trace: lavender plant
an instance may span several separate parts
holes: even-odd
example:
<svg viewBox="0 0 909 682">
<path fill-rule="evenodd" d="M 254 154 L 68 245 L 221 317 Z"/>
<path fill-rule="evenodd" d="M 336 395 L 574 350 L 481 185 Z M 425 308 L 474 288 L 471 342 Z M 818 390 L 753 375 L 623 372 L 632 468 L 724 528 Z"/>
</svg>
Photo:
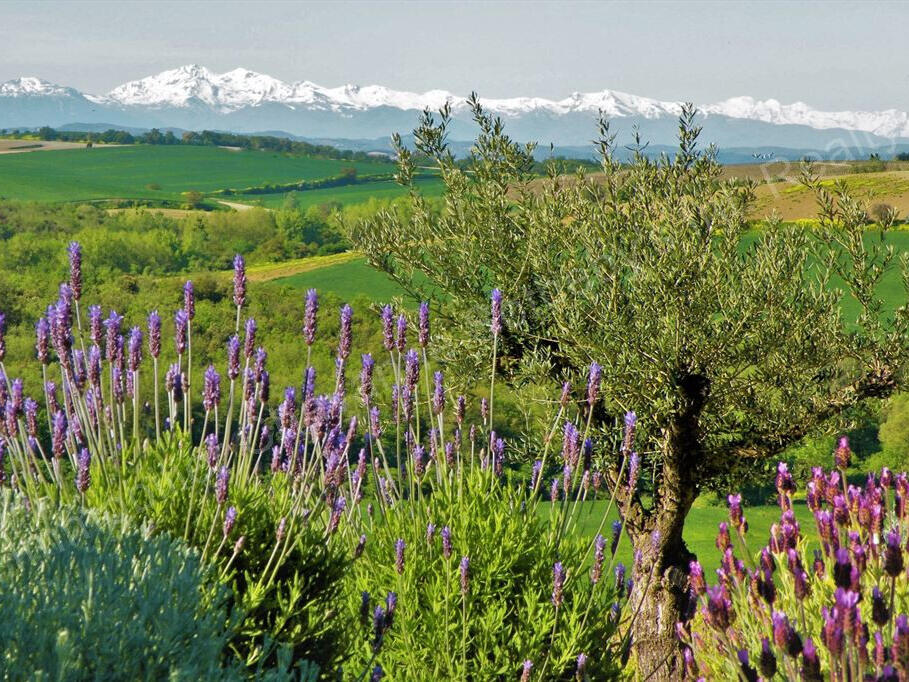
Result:
<svg viewBox="0 0 909 682">
<path fill-rule="evenodd" d="M 218 583 L 196 555 L 179 542 L 165 536 L 151 537 L 148 528 L 135 528 L 127 520 L 112 518 L 39 500 L 26 502 L 0 490 L 0 663 L 3 680 L 176 679 L 239 680 L 245 678 L 244 671 L 224 654 L 236 618 L 228 613 L 229 591 Z M 257 679 L 293 679 L 277 670 Z"/>
<path fill-rule="evenodd" d="M 768 543 L 759 548 L 749 543 L 747 521 L 739 495 L 729 495 L 730 522 L 721 524 L 716 543 L 723 560 L 714 584 L 710 586 L 699 563 L 693 561 L 690 574 L 692 622 L 677 625 L 684 648 L 686 678 L 764 680 L 902 680 L 909 676 L 909 579 L 906 569 L 906 540 L 909 529 L 909 475 L 884 469 L 877 475 L 871 472 L 862 486 L 851 485 L 844 476 L 851 456 L 848 441 L 843 437 L 835 451 L 832 471 L 815 468 L 805 490 L 805 501 L 812 514 L 818 542 L 809 542 L 794 513 L 795 483 L 784 462 L 779 464 L 776 481 L 781 513 L 780 521 L 772 526 Z"/>
<path fill-rule="evenodd" d="M 598 366 L 592 367 L 582 412 L 563 399 L 530 480 L 514 485 L 505 474 L 509 448 L 494 426 L 494 373 L 475 422 L 469 421 L 466 398 L 448 393 L 445 375 L 429 366 L 429 307 L 420 307 L 413 333 L 407 316 L 386 308 L 381 316 L 393 385 L 390 400 L 376 394 L 376 363 L 370 354 L 362 355 L 358 391 L 350 391 L 353 309 L 340 308 L 334 375 L 318 380 L 309 360 L 319 318 L 317 294 L 308 291 L 301 315 L 306 361 L 300 368 L 301 384 L 272 392 L 267 351 L 257 343 L 257 322 L 242 315 L 248 299 L 244 262 L 236 258 L 233 304 L 234 333 L 225 342 L 225 364 L 195 371 L 202 388 L 191 389 L 193 287 L 185 286 L 182 305 L 175 313 L 172 351 L 161 339 L 159 315 L 151 313 L 146 331 L 92 305 L 83 326 L 71 282 L 60 286 L 60 296 L 36 326 L 36 352 L 43 371 L 44 416 L 19 379 L 0 377 L 0 449 L 5 479 L 20 496 L 125 513 L 188 542 L 232 589 L 241 621 L 229 646 L 248 666 L 270 665 L 280 650 L 267 642 L 291 646 L 294 661 L 313 660 L 330 676 L 343 664 L 344 674 L 377 679 L 386 667 L 403 676 L 420 675 L 430 663 L 442 675 L 597 679 L 617 673 L 635 617 L 622 617 L 626 569 L 614 563 L 620 524 L 607 551 L 604 526 L 621 488 L 626 496 L 637 485 L 637 459 L 630 450 L 636 420 L 630 415 L 622 456 L 633 464 L 620 471 L 609 494 L 593 459 L 591 416 L 600 399 Z M 610 498 L 596 537 L 578 537 L 578 520 L 600 494 Z M 489 327 L 493 364 L 504 327 L 501 293 L 493 291 Z M 541 475 L 555 466 L 561 473 L 551 490 Z M 563 434 L 561 454 L 549 451 L 557 431 Z M 48 437 L 42 439 L 38 419 L 46 420 Z"/>
</svg>

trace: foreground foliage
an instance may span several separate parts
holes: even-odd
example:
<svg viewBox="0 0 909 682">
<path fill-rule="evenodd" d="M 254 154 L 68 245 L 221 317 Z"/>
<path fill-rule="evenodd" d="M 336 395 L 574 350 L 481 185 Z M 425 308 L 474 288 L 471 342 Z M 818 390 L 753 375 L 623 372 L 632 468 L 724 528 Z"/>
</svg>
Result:
<svg viewBox="0 0 909 682">
<path fill-rule="evenodd" d="M 150 537 L 148 529 L 139 529 L 125 519 L 114 519 L 66 508 L 58 509 L 43 501 L 27 502 L 4 491 L 0 497 L 0 678 L 6 680 L 106 680 L 110 679 L 159 680 L 240 679 L 240 671 L 222 667 L 224 648 L 230 636 L 231 618 L 226 611 L 227 591 L 216 586 L 197 555 L 165 536 Z"/>
</svg>

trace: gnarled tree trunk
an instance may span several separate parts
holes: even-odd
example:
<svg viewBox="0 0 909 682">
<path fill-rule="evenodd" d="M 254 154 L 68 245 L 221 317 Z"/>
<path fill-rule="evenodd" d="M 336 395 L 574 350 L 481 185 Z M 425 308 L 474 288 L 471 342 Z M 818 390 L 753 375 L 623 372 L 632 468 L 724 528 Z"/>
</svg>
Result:
<svg viewBox="0 0 909 682">
<path fill-rule="evenodd" d="M 634 584 L 630 597 L 633 620 L 632 629 L 632 646 L 641 680 L 680 680 L 683 674 L 680 645 L 674 627 L 685 615 L 689 602 L 688 578 L 689 564 L 695 557 L 688 549 L 683 539 L 683 531 L 686 517 L 699 492 L 699 465 L 703 462 L 699 418 L 709 394 L 709 380 L 698 374 L 682 374 L 678 381 L 681 408 L 664 432 L 660 473 L 655 492 L 653 508 L 631 520 L 631 538 L 637 555 L 632 572 Z"/>
</svg>

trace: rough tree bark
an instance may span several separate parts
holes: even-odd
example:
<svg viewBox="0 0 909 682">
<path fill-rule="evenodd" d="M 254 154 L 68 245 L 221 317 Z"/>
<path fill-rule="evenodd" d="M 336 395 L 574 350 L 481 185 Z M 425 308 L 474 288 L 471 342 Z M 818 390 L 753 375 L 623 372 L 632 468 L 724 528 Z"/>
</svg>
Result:
<svg viewBox="0 0 909 682">
<path fill-rule="evenodd" d="M 680 647 L 675 630 L 675 624 L 683 618 L 689 604 L 688 585 L 689 564 L 695 557 L 687 548 L 682 535 L 686 517 L 699 492 L 698 470 L 702 452 L 700 424 L 700 416 L 709 393 L 709 381 L 702 376 L 686 374 L 679 379 L 680 409 L 664 431 L 659 480 L 652 508 L 629 519 L 630 534 L 636 551 L 640 552 L 632 571 L 634 583 L 630 599 L 633 618 L 632 643 L 640 680 L 680 680 L 683 673 Z"/>
</svg>

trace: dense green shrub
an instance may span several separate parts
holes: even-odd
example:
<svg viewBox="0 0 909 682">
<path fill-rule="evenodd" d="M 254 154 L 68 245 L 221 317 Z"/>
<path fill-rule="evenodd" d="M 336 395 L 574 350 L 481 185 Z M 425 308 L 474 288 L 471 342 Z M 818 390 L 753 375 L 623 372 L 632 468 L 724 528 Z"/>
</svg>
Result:
<svg viewBox="0 0 909 682">
<path fill-rule="evenodd" d="M 239 671 L 222 665 L 234 618 L 225 611 L 229 591 L 213 585 L 212 576 L 204 569 L 197 554 L 164 535 L 151 536 L 146 528 L 141 531 L 124 519 L 98 516 L 40 501 L 29 503 L 5 490 L 0 497 L 0 680 L 161 680 L 240 679 Z"/>
<path fill-rule="evenodd" d="M 362 556 L 354 562 L 348 589 L 348 606 L 353 614 L 362 613 L 364 593 L 382 598 L 389 591 L 398 595 L 393 627 L 376 659 L 396 679 L 519 679 L 525 661 L 531 661 L 534 679 L 574 679 L 580 654 L 587 660 L 579 676 L 597 680 L 616 678 L 621 670 L 620 651 L 613 638 L 618 628 L 618 611 L 610 615 L 611 605 L 622 603 L 621 593 L 614 590 L 613 561 L 594 560 L 590 540 L 573 531 L 577 513 L 586 514 L 585 503 L 568 499 L 552 507 L 560 512 L 546 516 L 537 491 L 530 491 L 527 485 L 500 485 L 491 467 L 481 468 L 479 460 L 457 472 L 451 482 L 437 483 L 433 475 L 423 479 L 426 491 L 414 501 L 400 500 L 380 509 L 364 530 L 368 538 Z M 558 561 L 567 574 L 562 603 L 556 608 L 553 603 L 553 570 Z M 374 659 L 373 641 L 363 641 L 353 656 L 360 666 Z M 403 539 L 403 561 L 396 567 L 396 543 Z M 461 560 L 468 558 L 466 590 L 461 578 Z M 596 580 L 591 579 L 593 564 L 598 564 Z"/>
</svg>

